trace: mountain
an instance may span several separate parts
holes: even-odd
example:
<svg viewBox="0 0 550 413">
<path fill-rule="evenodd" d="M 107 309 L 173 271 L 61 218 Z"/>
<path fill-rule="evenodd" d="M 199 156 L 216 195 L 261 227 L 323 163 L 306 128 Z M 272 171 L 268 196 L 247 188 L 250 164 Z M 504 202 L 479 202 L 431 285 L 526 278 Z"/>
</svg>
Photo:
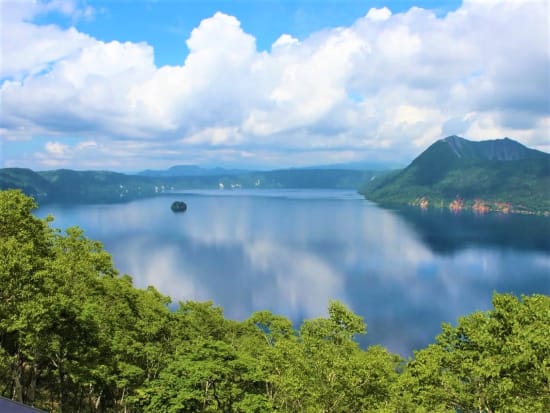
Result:
<svg viewBox="0 0 550 413">
<path fill-rule="evenodd" d="M 385 171 L 395 169 L 402 166 L 402 164 L 388 162 L 378 161 L 357 161 L 359 162 L 340 163 L 336 164 L 318 165 L 304 167 L 294 168 L 291 169 L 311 170 L 310 169 L 320 170 L 324 169 L 337 170 L 345 170 L 368 171 Z"/>
<path fill-rule="evenodd" d="M 173 177 L 196 176 L 206 176 L 239 175 L 249 172 L 246 170 L 218 168 L 220 167 L 212 168 L 204 168 L 194 165 L 177 165 L 165 170 L 145 170 L 137 173 L 138 176 L 161 177 Z"/>
<path fill-rule="evenodd" d="M 64 169 L 38 172 L 22 168 L 0 168 L 0 189 L 20 189 L 26 194 L 32 196 L 41 204 L 49 202 L 64 203 L 107 203 L 122 202 L 159 195 L 167 192 L 194 189 L 228 189 L 251 188 L 258 189 L 265 188 L 295 189 L 304 188 L 331 189 L 351 189 L 358 190 L 363 184 L 374 176 L 379 176 L 381 172 L 331 169 L 296 169 L 250 172 L 240 174 L 222 173 L 215 175 L 156 176 L 130 175 L 106 171 L 77 171 Z M 190 168 L 187 172 L 198 172 L 195 168 Z M 219 170 L 212 168 L 211 172 Z"/>
<path fill-rule="evenodd" d="M 105 171 L 78 171 L 63 169 L 51 171 L 36 172 L 29 169 L 19 168 L 5 168 L 0 170 L 0 189 L 20 189 L 26 194 L 32 196 L 40 203 L 52 202 L 69 203 L 106 203 L 121 202 L 155 195 L 158 189 L 154 182 L 145 178 Z"/>
<path fill-rule="evenodd" d="M 91 203 L 97 202 L 106 203 L 110 203 L 136 199 L 147 197 L 155 195 L 157 189 L 155 183 L 151 180 L 136 176 L 107 171 L 78 171 L 63 169 L 60 170 L 38 172 L 39 174 L 52 184 L 52 188 L 51 197 L 57 202 L 68 202 Z"/>
<path fill-rule="evenodd" d="M 52 186 L 50 182 L 37 173 L 29 169 L 23 168 L 4 168 L 0 170 L 0 190 L 7 189 L 20 189 L 26 194 L 33 197 L 39 202 L 47 200 L 52 190 Z"/>
<path fill-rule="evenodd" d="M 214 176 L 242 176 L 248 174 L 263 173 L 272 171 L 261 170 L 229 169 L 219 167 L 211 168 L 205 168 L 194 165 L 176 165 L 164 170 L 154 170 L 148 169 L 139 172 L 135 175 L 153 177 L 181 177 Z M 276 170 L 279 171 L 293 171 L 314 170 L 318 171 L 323 170 L 335 170 L 346 171 L 350 170 L 357 171 L 384 171 L 396 168 L 396 164 L 386 162 L 370 161 L 356 162 L 298 167 Z"/>
<path fill-rule="evenodd" d="M 248 187 L 267 188 L 281 188 L 298 189 L 305 188 L 328 189 L 353 189 L 357 190 L 369 179 L 379 172 L 339 169 L 284 169 L 262 172 L 250 173 L 241 177 L 244 183 L 253 183 Z"/>
<path fill-rule="evenodd" d="M 361 190 L 366 198 L 381 204 L 393 205 L 448 206 L 455 209 L 470 208 L 482 212 L 493 210 L 520 212 L 550 213 L 550 154 L 528 148 L 518 142 L 508 138 L 475 142 L 456 136 L 450 136 L 436 142 L 423 152 L 406 168 L 370 182 Z"/>
<path fill-rule="evenodd" d="M 462 159 L 469 159 L 503 161 L 511 161 L 531 159 L 543 159 L 549 155 L 543 152 L 529 148 L 514 140 L 507 138 L 475 142 L 453 135 L 435 143 L 443 147 L 452 151 L 457 158 Z"/>
</svg>

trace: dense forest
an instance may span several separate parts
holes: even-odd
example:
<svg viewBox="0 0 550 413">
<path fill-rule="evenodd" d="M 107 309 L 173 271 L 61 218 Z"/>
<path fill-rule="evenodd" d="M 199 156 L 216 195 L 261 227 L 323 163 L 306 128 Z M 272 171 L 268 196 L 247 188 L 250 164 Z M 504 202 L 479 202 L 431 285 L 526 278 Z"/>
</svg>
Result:
<svg viewBox="0 0 550 413">
<path fill-rule="evenodd" d="M 451 136 L 434 143 L 417 157 L 404 169 L 370 180 L 360 191 L 369 199 L 383 205 L 414 205 L 422 207 L 449 208 L 454 210 L 469 209 L 482 213 L 493 211 L 550 215 L 550 154 L 525 147 L 520 143 L 507 138 L 503 139 L 474 142 L 455 136 Z"/>
<path fill-rule="evenodd" d="M 297 328 L 286 318 L 262 310 L 242 322 L 225 319 L 222 309 L 209 302 L 181 302 L 174 306 L 170 299 L 153 288 L 135 289 L 129 276 L 119 275 L 100 243 L 87 239 L 79 228 L 70 228 L 63 232 L 51 227 L 52 218 L 41 220 L 32 215 L 36 202 L 18 191 L 0 191 L 0 395 L 53 412 L 456 412 L 550 412 L 550 297 L 541 294 L 518 298 L 507 294 L 494 294 L 492 310 L 466 315 L 454 325 L 444 324 L 441 332 L 427 348 L 420 349 L 407 361 L 377 345 L 362 350 L 354 338 L 367 332 L 364 321 L 339 302 L 328 302 L 328 317 L 306 320 Z"/>
<path fill-rule="evenodd" d="M 63 169 L 37 172 L 23 168 L 0 168 L 0 190 L 11 189 L 19 189 L 42 204 L 49 203 L 89 204 L 126 202 L 160 195 L 168 192 L 197 189 L 294 189 L 298 188 L 337 189 L 357 189 L 374 176 L 381 173 L 377 171 L 368 171 L 337 169 L 295 169 L 264 171 L 245 171 L 238 173 L 229 170 L 227 174 L 221 174 L 225 170 L 214 170 L 209 172 L 219 172 L 220 175 L 187 175 L 177 176 L 131 175 L 106 171 L 79 171 Z M 198 169 L 206 173 L 210 171 Z"/>
</svg>

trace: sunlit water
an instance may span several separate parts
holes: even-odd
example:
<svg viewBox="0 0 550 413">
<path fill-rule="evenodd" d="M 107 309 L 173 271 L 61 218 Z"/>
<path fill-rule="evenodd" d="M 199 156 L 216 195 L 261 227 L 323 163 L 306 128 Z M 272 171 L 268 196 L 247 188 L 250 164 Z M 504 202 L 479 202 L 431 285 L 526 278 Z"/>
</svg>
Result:
<svg viewBox="0 0 550 413">
<path fill-rule="evenodd" d="M 115 205 L 60 206 L 47 204 L 39 209 L 38 216 L 55 215 L 54 227 L 81 226 L 89 238 L 100 240 L 111 254 L 120 272 L 132 275 L 138 288 L 153 285 L 174 300 L 211 300 L 222 306 L 228 318 L 243 320 L 255 311 L 264 309 L 287 316 L 298 326 L 304 318 L 325 316 L 329 299 L 341 300 L 366 319 L 368 333 L 361 341 L 362 345 L 380 344 L 405 356 L 433 341 L 443 322 L 455 322 L 458 316 L 490 308 L 492 292 L 512 292 L 516 294 L 550 293 L 550 218 L 500 215 L 478 216 L 468 213 L 457 215 L 444 211 L 421 212 L 417 210 L 391 211 L 377 207 L 352 191 L 286 190 L 257 190 L 253 191 L 196 191 Z M 189 205 L 186 213 L 172 213 L 170 206 L 173 200 L 183 200 Z"/>
</svg>

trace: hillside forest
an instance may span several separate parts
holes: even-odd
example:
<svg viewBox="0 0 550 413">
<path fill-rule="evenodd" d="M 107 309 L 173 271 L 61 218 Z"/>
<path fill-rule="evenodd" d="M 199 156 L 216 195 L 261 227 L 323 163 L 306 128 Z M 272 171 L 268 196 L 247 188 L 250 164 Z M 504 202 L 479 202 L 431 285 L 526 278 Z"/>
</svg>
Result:
<svg viewBox="0 0 550 413">
<path fill-rule="evenodd" d="M 173 302 L 154 288 L 137 289 L 130 276 L 119 274 L 101 243 L 88 239 L 77 226 L 63 231 L 52 227 L 53 218 L 39 219 L 32 214 L 38 204 L 18 190 L 0 191 L 0 395 L 52 412 L 478 412 L 550 412 L 550 297 L 543 295 L 517 296 L 494 293 L 492 310 L 466 315 L 452 324 L 442 324 L 441 332 L 428 347 L 417 350 L 407 361 L 380 346 L 361 348 L 355 338 L 367 332 L 365 321 L 337 300 L 328 303 L 328 317 L 305 320 L 296 327 L 286 318 L 266 311 L 257 311 L 241 322 L 225 318 L 221 308 L 210 302 Z"/>
</svg>

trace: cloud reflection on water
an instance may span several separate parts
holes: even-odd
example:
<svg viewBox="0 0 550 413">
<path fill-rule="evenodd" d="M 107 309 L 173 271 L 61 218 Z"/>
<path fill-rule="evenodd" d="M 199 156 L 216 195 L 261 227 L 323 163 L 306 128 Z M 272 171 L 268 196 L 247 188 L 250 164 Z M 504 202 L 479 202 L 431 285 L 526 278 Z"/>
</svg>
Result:
<svg viewBox="0 0 550 413">
<path fill-rule="evenodd" d="M 188 195 L 184 198 L 190 207 L 185 214 L 172 214 L 168 208 L 173 198 L 157 198 L 114 206 L 44 207 L 40 214 L 52 213 L 58 217 L 57 226 L 81 225 L 89 237 L 103 241 L 119 269 L 132 275 L 140 288 L 151 284 L 175 300 L 212 300 L 223 307 L 228 318 L 245 319 L 255 310 L 266 309 L 287 316 L 297 324 L 304 318 L 325 316 L 329 298 L 343 300 L 368 323 L 368 335 L 361 341 L 366 344 L 378 343 L 404 355 L 425 345 L 439 332 L 441 321 L 454 322 L 459 315 L 489 308 L 493 291 L 521 293 L 550 293 L 550 251 L 540 250 L 541 242 L 530 243 L 528 233 L 518 236 L 521 243 L 517 249 L 508 236 L 503 244 L 491 230 L 507 234 L 515 233 L 513 228 L 503 229 L 502 225 L 514 225 L 515 219 L 507 219 L 499 227 L 492 221 L 487 227 L 468 218 L 452 222 L 449 227 L 440 227 L 450 218 L 438 215 L 436 224 L 428 217 L 383 210 L 363 200 L 350 198 L 348 192 L 341 192 L 342 196 L 308 199 L 306 190 L 298 196 L 242 196 Z M 527 222 L 521 217 L 519 226 L 533 228 L 538 223 Z M 460 231 L 456 241 L 451 231 L 441 235 L 442 228 Z M 444 240 L 442 245 L 435 245 L 435 239 Z M 476 228 L 481 228 L 480 236 L 476 237 Z"/>
</svg>

